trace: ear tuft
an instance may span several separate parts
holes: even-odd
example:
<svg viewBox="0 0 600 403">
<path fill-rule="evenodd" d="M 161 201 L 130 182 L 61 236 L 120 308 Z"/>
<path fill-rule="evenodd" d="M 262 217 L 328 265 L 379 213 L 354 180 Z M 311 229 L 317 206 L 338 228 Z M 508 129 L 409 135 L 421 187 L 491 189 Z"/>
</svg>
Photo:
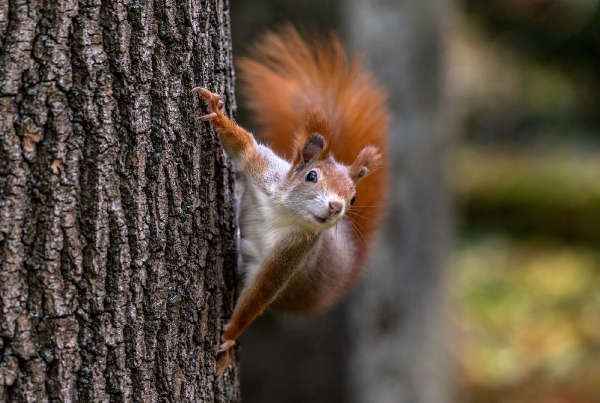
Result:
<svg viewBox="0 0 600 403">
<path fill-rule="evenodd" d="M 377 169 L 381 166 L 381 155 L 376 147 L 369 145 L 362 149 L 354 162 L 349 169 L 350 176 L 355 183 Z"/>
<path fill-rule="evenodd" d="M 360 170 L 358 174 L 358 178 L 362 178 L 363 177 L 368 173 L 368 170 L 364 165 Z"/>
<path fill-rule="evenodd" d="M 312 133 L 304 146 L 301 151 L 302 159 L 304 164 L 306 164 L 312 160 L 320 157 L 325 147 L 325 139 L 320 134 L 316 133 Z"/>
</svg>

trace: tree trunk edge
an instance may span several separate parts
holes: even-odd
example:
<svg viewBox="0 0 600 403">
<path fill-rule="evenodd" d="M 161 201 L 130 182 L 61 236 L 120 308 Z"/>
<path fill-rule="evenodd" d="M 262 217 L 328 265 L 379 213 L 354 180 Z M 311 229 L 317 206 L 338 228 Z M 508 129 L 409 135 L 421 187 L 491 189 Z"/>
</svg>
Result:
<svg viewBox="0 0 600 403">
<path fill-rule="evenodd" d="M 222 326 L 230 315 L 234 302 L 236 254 L 232 174 L 215 133 L 194 119 L 200 104 L 190 89 L 201 84 L 223 95 L 230 116 L 235 108 L 228 1 L 192 0 L 183 5 L 174 0 L 148 3 L 85 1 L 56 4 L 22 0 L 0 5 L 0 116 L 0 274 L 0 401 L 9 401 L 240 401 L 238 353 L 224 377 L 215 380 L 214 365 Z"/>
</svg>

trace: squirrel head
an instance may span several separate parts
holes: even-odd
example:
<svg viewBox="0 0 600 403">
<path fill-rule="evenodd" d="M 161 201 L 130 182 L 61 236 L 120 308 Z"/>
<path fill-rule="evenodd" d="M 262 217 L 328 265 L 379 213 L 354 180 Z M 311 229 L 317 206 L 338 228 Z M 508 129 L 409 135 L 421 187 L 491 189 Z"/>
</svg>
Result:
<svg viewBox="0 0 600 403">
<path fill-rule="evenodd" d="M 318 133 L 311 133 L 302 147 L 298 147 L 286 184 L 283 200 L 285 206 L 295 213 L 297 218 L 308 228 L 314 230 L 321 230 L 334 226 L 355 201 L 356 185 L 359 181 L 381 165 L 381 156 L 376 147 L 370 146 L 364 147 L 350 167 L 338 162 L 330 155 L 328 145 L 324 137 Z"/>
</svg>

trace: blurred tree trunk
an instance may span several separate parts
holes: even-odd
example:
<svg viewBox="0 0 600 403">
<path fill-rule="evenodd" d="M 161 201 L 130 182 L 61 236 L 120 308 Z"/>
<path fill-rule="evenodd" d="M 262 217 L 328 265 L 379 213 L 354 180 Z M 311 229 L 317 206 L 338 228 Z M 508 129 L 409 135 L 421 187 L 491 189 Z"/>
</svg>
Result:
<svg viewBox="0 0 600 403">
<path fill-rule="evenodd" d="M 348 360 L 350 395 L 355 402 L 411 402 L 436 403 L 452 401 L 452 391 L 449 385 L 448 357 L 444 348 L 450 336 L 446 330 L 446 304 L 445 273 L 451 229 L 450 203 L 444 180 L 444 155 L 452 138 L 453 126 L 447 115 L 448 107 L 444 78 L 446 65 L 444 39 L 448 20 L 452 15 L 451 4 L 444 0 L 406 0 L 394 2 L 383 0 L 370 1 L 348 0 L 346 20 L 349 43 L 364 53 L 369 64 L 376 72 L 379 79 L 388 89 L 393 116 L 391 148 L 393 185 L 388 203 L 389 211 L 380 233 L 380 245 L 358 293 L 350 303 L 349 313 L 350 356 Z"/>
<path fill-rule="evenodd" d="M 220 381 L 215 380 L 214 367 L 221 326 L 232 313 L 235 255 L 231 176 L 215 134 L 194 120 L 199 103 L 190 88 L 201 84 L 226 96 L 226 110 L 234 110 L 228 1 L 205 0 L 141 2 L 88 0 L 52 2 L 16 0 L 0 3 L 0 340 L 0 402 L 239 401 L 238 367 L 236 362 Z"/>
</svg>

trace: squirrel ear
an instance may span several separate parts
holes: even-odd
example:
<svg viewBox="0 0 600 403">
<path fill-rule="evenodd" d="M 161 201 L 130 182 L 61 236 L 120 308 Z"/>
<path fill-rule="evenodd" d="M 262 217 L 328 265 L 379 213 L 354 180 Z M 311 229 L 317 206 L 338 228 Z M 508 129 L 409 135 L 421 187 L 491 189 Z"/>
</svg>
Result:
<svg viewBox="0 0 600 403">
<path fill-rule="evenodd" d="M 370 145 L 363 148 L 352 165 L 350 166 L 349 171 L 351 179 L 356 183 L 363 178 L 380 167 L 381 165 L 381 155 L 376 147 Z"/>
<path fill-rule="evenodd" d="M 312 133 L 304 146 L 301 151 L 301 163 L 305 164 L 312 160 L 321 156 L 325 147 L 325 139 L 320 134 L 316 133 Z"/>
</svg>

